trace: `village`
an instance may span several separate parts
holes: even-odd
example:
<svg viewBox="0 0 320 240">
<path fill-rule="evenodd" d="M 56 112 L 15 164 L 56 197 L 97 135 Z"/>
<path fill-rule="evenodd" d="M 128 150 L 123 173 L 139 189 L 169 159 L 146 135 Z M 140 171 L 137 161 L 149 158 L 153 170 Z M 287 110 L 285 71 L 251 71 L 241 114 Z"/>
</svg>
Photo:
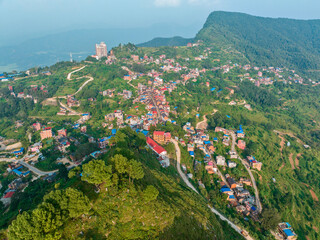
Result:
<svg viewBox="0 0 320 240">
<path fill-rule="evenodd" d="M 89 158 L 97 158 L 108 150 L 113 144 L 113 138 L 117 133 L 118 129 L 129 127 L 138 133 L 142 133 L 146 138 L 146 144 L 156 155 L 162 167 L 169 167 L 172 160 L 165 148 L 173 139 L 178 140 L 182 148 L 186 149 L 193 160 L 193 168 L 196 169 L 198 164 L 203 164 L 208 175 L 215 175 L 219 177 L 220 193 L 225 196 L 227 203 L 246 219 L 250 217 L 255 221 L 259 221 L 259 215 L 262 210 L 259 194 L 251 169 L 263 172 L 262 163 L 253 156 L 247 156 L 244 160 L 238 155 L 236 148 L 243 151 L 246 147 L 245 133 L 241 125 L 238 130 L 231 130 L 216 126 L 215 131 L 218 136 L 212 137 L 207 131 L 205 119 L 202 126 L 193 126 L 188 121 L 182 126 L 185 136 L 172 136 L 172 133 L 158 130 L 150 131 L 160 125 L 169 122 L 176 125 L 176 121 L 169 116 L 177 116 L 176 107 L 171 107 L 166 98 L 166 93 L 170 94 L 178 88 L 180 83 L 184 85 L 190 80 L 194 82 L 209 69 L 193 69 L 179 64 L 176 59 L 166 58 L 165 54 L 157 58 L 145 56 L 141 58 L 133 54 L 130 59 L 122 60 L 126 63 L 153 63 L 160 66 L 161 71 L 152 70 L 145 74 L 133 72 L 126 67 L 122 68 L 128 72 L 122 79 L 135 89 L 135 93 L 126 89 L 116 94 L 115 89 L 103 89 L 99 92 L 103 97 L 112 98 L 117 95 L 126 100 L 132 100 L 133 107 L 138 110 L 138 104 L 145 106 L 145 114 L 141 115 L 126 114 L 121 108 L 112 111 L 104 116 L 104 121 L 101 127 L 110 130 L 111 134 L 95 138 L 87 134 L 88 121 L 92 118 L 90 112 L 77 114 L 80 118 L 72 124 L 72 128 L 87 138 L 89 143 L 96 144 L 98 149 L 96 149 L 80 159 L 76 159 L 73 155 L 69 155 L 69 149 L 71 145 L 80 146 L 80 139 L 70 136 L 64 126 L 58 126 L 58 130 L 54 131 L 49 120 L 46 125 L 36 122 L 30 127 L 40 134 L 40 141 L 31 145 L 27 149 L 21 148 L 10 153 L 11 157 L 3 160 L 9 160 L 7 174 L 14 174 L 18 177 L 10 183 L 1 200 L 7 207 L 10 203 L 12 197 L 16 191 L 21 191 L 27 186 L 26 177 L 33 175 L 33 179 L 41 177 L 49 181 L 53 179 L 58 171 L 43 172 L 34 167 L 36 163 L 45 159 L 40 150 L 50 142 L 65 157 L 56 160 L 66 165 L 69 170 Z M 288 84 L 295 83 L 303 84 L 305 80 L 291 70 L 271 67 L 265 68 L 260 68 L 248 65 L 230 64 L 210 69 L 214 71 L 222 70 L 225 75 L 236 68 L 251 72 L 238 76 L 240 81 L 247 79 L 254 82 L 256 86 L 272 84 L 276 81 L 283 81 Z M 67 108 L 61 104 L 58 116 L 72 114 L 72 107 L 80 107 L 80 101 L 76 99 L 74 95 L 67 95 L 65 99 L 67 103 Z M 280 223 L 279 228 L 279 236 L 285 239 L 295 239 L 296 235 L 289 223 Z M 251 178 L 224 174 L 225 169 L 237 168 L 239 164 L 243 165 Z M 180 75 L 181 80 L 169 81 L 162 79 L 163 72 L 178 72 L 185 72 Z M 223 155 L 216 155 L 216 145 L 219 141 L 232 149 Z M 13 86 L 8 86 L 12 96 L 19 98 L 30 98 L 36 100 L 31 94 L 15 93 Z M 119 60 L 111 53 L 105 62 L 106 65 L 114 64 Z M 190 179 L 194 178 L 185 163 L 181 167 L 184 174 Z M 210 47 L 203 54 L 195 58 L 195 61 L 203 61 L 210 53 Z M 133 85 L 133 81 L 143 77 L 148 77 L 148 82 Z M 232 101 L 228 105 L 243 105 L 250 111 L 252 107 L 245 102 L 239 103 Z M 39 86 L 32 86 L 33 91 L 47 91 L 45 85 Z M 204 159 L 198 159 L 195 153 L 198 148 L 204 155 Z M 212 92 L 216 91 L 216 87 L 212 86 L 207 81 L 206 86 Z M 287 80 L 282 76 L 284 72 L 291 72 Z M 226 89 L 230 95 L 234 94 L 234 89 L 227 87 Z M 206 188 L 200 180 L 197 187 Z M 188 47 L 195 47 L 202 43 L 196 43 L 196 45 L 188 44 Z M 252 75 L 252 71 L 258 72 L 256 76 Z M 198 122 L 201 114 L 197 114 Z M 275 77 L 268 77 L 272 73 Z"/>
</svg>

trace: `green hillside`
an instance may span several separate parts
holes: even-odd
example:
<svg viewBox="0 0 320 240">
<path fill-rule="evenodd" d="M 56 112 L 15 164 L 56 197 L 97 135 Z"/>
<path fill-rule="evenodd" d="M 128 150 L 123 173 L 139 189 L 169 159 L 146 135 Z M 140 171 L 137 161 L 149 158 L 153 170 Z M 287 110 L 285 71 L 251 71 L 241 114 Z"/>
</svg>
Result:
<svg viewBox="0 0 320 240">
<path fill-rule="evenodd" d="M 192 42 L 195 40 L 192 38 L 185 38 L 177 36 L 176 37 L 168 38 L 155 38 L 147 42 L 140 44 L 136 45 L 139 47 L 153 47 L 170 46 L 184 46 L 188 44 L 186 43 Z"/>
<path fill-rule="evenodd" d="M 224 48 L 228 47 L 232 47 L 243 53 L 247 57 L 250 62 L 260 65 L 267 65 L 293 67 L 300 70 L 320 69 L 320 20 L 298 20 L 278 18 L 278 19 L 271 18 L 257 17 L 241 13 L 222 12 L 218 11 L 210 14 L 204 26 L 197 35 L 195 39 L 200 39 L 212 44 L 217 45 Z"/>
<path fill-rule="evenodd" d="M 177 182 L 177 176 L 174 167 L 163 169 L 150 150 L 145 148 L 145 138 L 143 134 L 137 134 L 129 128 L 125 128 L 117 133 L 115 140 L 116 146 L 98 160 L 93 160 L 73 169 L 66 178 L 56 182 L 54 190 L 44 196 L 43 201 L 33 211 L 25 211 L 14 220 L 9 227 L 8 235 L 10 239 L 158 239 L 243 239 L 229 227 L 226 222 L 219 221 L 215 215 L 208 210 L 205 199 L 200 198 L 184 186 Z"/>
</svg>

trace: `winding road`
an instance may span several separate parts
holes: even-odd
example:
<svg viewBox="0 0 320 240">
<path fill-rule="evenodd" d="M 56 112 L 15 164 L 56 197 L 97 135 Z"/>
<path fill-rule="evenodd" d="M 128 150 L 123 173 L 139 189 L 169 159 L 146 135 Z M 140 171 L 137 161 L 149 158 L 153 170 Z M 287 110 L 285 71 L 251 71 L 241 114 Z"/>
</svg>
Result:
<svg viewBox="0 0 320 240">
<path fill-rule="evenodd" d="M 200 194 L 190 182 L 187 177 L 182 171 L 180 166 L 181 156 L 181 151 L 179 145 L 177 141 L 173 139 L 171 139 L 171 141 L 174 145 L 176 149 L 177 163 L 177 169 L 180 176 L 187 186 L 192 189 L 192 190 L 198 194 Z M 220 217 L 221 220 L 225 221 L 237 232 L 242 235 L 245 239 L 249 240 L 253 240 L 253 238 L 249 236 L 245 230 L 243 230 L 235 224 L 228 219 L 217 210 L 208 204 L 208 208 L 215 214 Z"/>
<path fill-rule="evenodd" d="M 0 158 L 0 162 L 13 162 L 18 163 L 29 169 L 31 171 L 37 175 L 40 176 L 50 175 L 58 171 L 58 170 L 46 172 L 39 169 L 23 161 L 25 157 L 21 158 L 23 159 L 18 160 L 14 158 Z"/>
<path fill-rule="evenodd" d="M 247 161 L 243 160 L 239 155 L 238 158 L 245 167 L 247 171 L 248 172 L 252 182 L 254 190 L 255 190 L 255 196 L 257 208 L 258 212 L 261 213 L 262 211 L 262 207 L 259 195 L 259 193 L 254 176 L 253 175 L 250 168 L 246 162 Z M 232 138 L 232 144 L 231 151 L 236 152 L 235 146 L 236 140 L 236 136 L 234 132 L 232 131 L 230 131 Z"/>
<path fill-rule="evenodd" d="M 71 77 L 72 74 L 77 72 L 80 71 L 86 67 L 87 66 L 84 66 L 71 72 L 67 75 L 67 80 L 72 80 Z"/>
</svg>

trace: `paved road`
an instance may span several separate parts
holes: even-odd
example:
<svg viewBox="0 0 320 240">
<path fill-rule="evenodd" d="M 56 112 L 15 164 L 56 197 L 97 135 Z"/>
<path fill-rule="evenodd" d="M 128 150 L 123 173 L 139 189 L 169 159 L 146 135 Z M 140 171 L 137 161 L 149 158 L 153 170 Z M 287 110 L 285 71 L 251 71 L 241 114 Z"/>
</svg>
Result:
<svg viewBox="0 0 320 240">
<path fill-rule="evenodd" d="M 46 172 L 44 171 L 42 171 L 31 165 L 25 162 L 24 163 L 24 158 L 23 158 L 19 160 L 18 160 L 15 158 L 0 158 L 0 162 L 16 162 L 24 166 L 34 173 L 38 175 L 39 176 L 43 176 L 52 174 L 58 171 L 58 170 Z"/>
<path fill-rule="evenodd" d="M 80 92 L 83 88 L 84 87 L 90 82 L 94 80 L 94 78 L 89 76 L 83 76 L 90 79 L 88 80 L 84 83 L 82 85 L 78 90 L 77 92 L 72 95 L 75 95 Z"/>
<path fill-rule="evenodd" d="M 181 157 L 181 153 L 179 145 L 177 141 L 173 139 L 171 139 L 171 141 L 174 145 L 176 149 L 177 163 L 177 169 L 179 174 L 188 187 L 189 187 L 198 194 L 200 194 L 199 193 L 189 181 L 187 177 L 182 171 L 180 165 Z M 229 220 L 217 210 L 209 205 L 208 204 L 209 209 L 215 214 L 219 216 L 221 220 L 225 221 L 237 232 L 242 235 L 245 239 L 250 240 L 255 240 L 251 237 L 249 236 L 245 236 L 241 233 L 246 232 L 246 231 L 240 228 L 232 222 Z"/>
<path fill-rule="evenodd" d="M 175 146 L 176 150 L 177 162 L 177 169 L 179 174 L 183 180 L 187 185 L 190 188 L 198 194 L 200 193 L 195 189 L 195 188 L 189 181 L 186 175 L 182 172 L 180 164 L 181 158 L 181 151 L 177 141 L 173 139 L 171 139 L 171 141 Z"/>
<path fill-rule="evenodd" d="M 255 196 L 257 208 L 258 212 L 261 213 L 262 211 L 262 207 L 261 202 L 259 197 L 259 193 L 254 176 L 253 175 L 250 168 L 246 162 L 247 161 L 243 160 L 239 155 L 238 158 L 245 167 L 248 172 L 252 182 L 254 190 L 255 190 Z M 231 132 L 232 140 L 232 144 L 231 151 L 232 151 L 236 152 L 235 147 L 236 140 L 236 136 L 234 132 Z"/>
<path fill-rule="evenodd" d="M 66 105 L 64 104 L 60 101 L 59 100 L 59 104 L 64 108 L 67 109 L 70 113 L 67 115 L 80 115 L 83 113 L 80 113 L 70 108 Z"/>
<path fill-rule="evenodd" d="M 50 175 L 58 171 L 58 170 L 46 172 L 40 170 L 27 163 L 22 160 L 18 161 L 18 163 L 19 163 L 27 168 L 34 173 L 40 176 Z"/>
<path fill-rule="evenodd" d="M 69 73 L 67 77 L 67 80 L 71 80 L 71 75 L 76 72 L 80 71 L 86 67 L 87 66 L 84 66 L 80 68 Z"/>
</svg>

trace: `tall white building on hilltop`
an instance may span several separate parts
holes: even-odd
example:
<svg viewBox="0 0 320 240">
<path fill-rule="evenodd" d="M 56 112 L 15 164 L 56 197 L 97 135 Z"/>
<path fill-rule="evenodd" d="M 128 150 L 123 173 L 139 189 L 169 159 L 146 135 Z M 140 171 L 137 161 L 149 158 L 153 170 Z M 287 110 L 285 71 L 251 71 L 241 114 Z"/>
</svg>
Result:
<svg viewBox="0 0 320 240">
<path fill-rule="evenodd" d="M 103 57 L 107 57 L 107 45 L 103 42 L 99 43 L 101 44 L 96 44 L 96 55 L 98 59 L 101 59 Z"/>
</svg>

